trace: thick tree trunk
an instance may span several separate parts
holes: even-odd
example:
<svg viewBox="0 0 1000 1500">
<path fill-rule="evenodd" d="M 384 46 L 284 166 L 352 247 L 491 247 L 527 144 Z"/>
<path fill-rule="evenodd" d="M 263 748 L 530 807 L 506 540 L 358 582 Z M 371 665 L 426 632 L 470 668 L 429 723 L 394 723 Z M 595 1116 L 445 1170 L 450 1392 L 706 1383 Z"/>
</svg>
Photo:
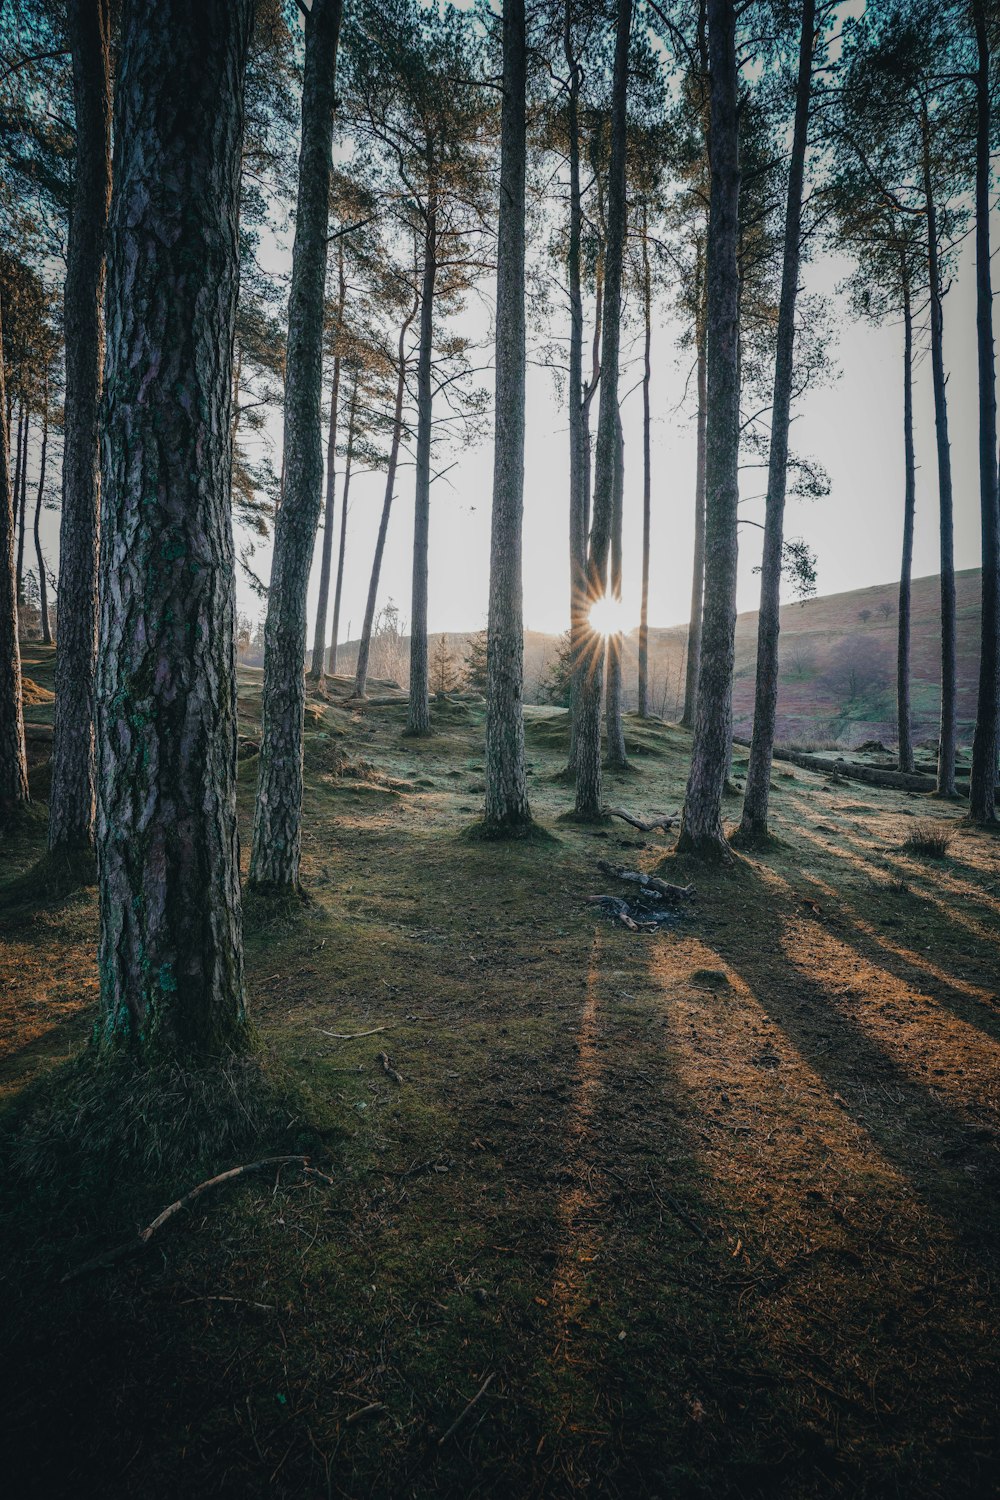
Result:
<svg viewBox="0 0 1000 1500">
<path fill-rule="evenodd" d="M 99 417 L 104 351 L 103 303 L 105 271 L 105 238 L 111 189 L 111 81 L 109 0 L 72 0 L 68 7 L 68 30 L 73 62 L 76 133 L 76 159 L 64 295 L 66 362 L 63 471 L 59 553 L 58 639 L 55 680 L 55 717 L 48 833 L 50 851 L 85 849 L 92 845 L 94 830 L 94 681 L 96 657 L 100 482 L 99 477 Z"/>
<path fill-rule="evenodd" d="M 24 604 L 24 551 L 26 528 L 26 511 L 28 454 L 31 420 L 31 412 L 25 406 L 22 440 L 22 448 L 18 473 L 19 491 L 16 498 L 18 518 L 18 534 L 16 576 L 16 592 L 19 606 Z"/>
<path fill-rule="evenodd" d="M 432 189 L 429 197 L 425 232 L 417 379 L 417 413 L 416 477 L 410 637 L 409 701 L 406 733 L 412 736 L 430 735 L 429 670 L 427 631 L 428 591 L 428 562 L 432 401 L 433 308 L 436 276 L 436 200 Z M 429 169 L 433 172 L 432 154 L 429 149 Z"/>
<path fill-rule="evenodd" d="M 623 726 L 623 633 L 619 630 L 608 636 L 607 649 L 606 734 L 607 746 L 607 765 L 610 769 L 623 770 L 628 766 Z M 617 416 L 611 547 L 610 592 L 612 598 L 620 604 L 622 595 L 623 551 L 622 540 L 624 484 L 624 442 L 620 411 Z"/>
<path fill-rule="evenodd" d="M 930 162 L 929 123 L 925 109 L 922 122 L 923 138 L 923 170 L 930 297 L 931 352 L 939 490 L 940 526 L 941 665 L 941 706 L 937 790 L 938 796 L 956 796 L 955 782 L 957 677 L 956 623 L 956 590 L 954 573 L 953 494 L 943 343 L 943 318 L 936 213 Z"/>
<path fill-rule="evenodd" d="M 904 325 L 904 365 L 903 380 L 904 402 L 904 465 L 905 473 L 903 543 L 898 604 L 897 683 L 898 757 L 900 771 L 906 773 L 914 772 L 910 686 L 911 582 L 915 511 L 915 464 L 912 387 L 912 315 L 908 258 L 905 247 L 900 253 Z"/>
<path fill-rule="evenodd" d="M 794 363 L 795 314 L 801 258 L 801 222 L 805 158 L 807 146 L 815 23 L 815 0 L 803 0 L 802 8 L 795 115 L 787 192 L 782 277 L 778 317 L 770 447 L 762 561 L 753 728 L 740 831 L 751 838 L 768 834 L 769 796 L 779 677 L 780 596 L 783 550 L 783 526 L 787 481 L 788 454 Z"/>
<path fill-rule="evenodd" d="M 415 299 L 413 308 L 400 329 L 397 353 L 397 384 L 395 398 L 392 434 L 382 509 L 371 573 L 365 613 L 360 640 L 355 680 L 355 696 L 361 699 L 365 697 L 372 636 L 381 568 L 394 494 L 395 480 L 403 428 L 403 411 L 407 366 L 405 342 L 409 329 L 416 314 L 418 304 Z"/>
<path fill-rule="evenodd" d="M 736 606 L 739 426 L 738 315 L 739 276 L 737 264 L 740 177 L 737 68 L 735 50 L 735 8 L 730 0 L 708 0 L 707 11 L 711 72 L 711 172 L 706 335 L 707 379 L 705 608 L 692 757 L 678 850 L 729 856 L 721 819 L 721 805 L 730 752 L 731 706 Z"/>
<path fill-rule="evenodd" d="M 335 528 L 336 456 L 339 392 L 341 372 L 341 357 L 338 351 L 334 358 L 326 464 L 326 488 L 321 556 L 321 567 L 310 677 L 317 685 L 323 682 L 326 658 L 326 635 L 332 562 L 333 533 Z M 338 241 L 338 298 L 336 320 L 337 338 L 342 327 L 346 296 L 346 277 L 343 252 L 343 239 Z M 332 664 L 329 669 L 332 673 L 335 669 Z"/>
<path fill-rule="evenodd" d="M 206 6 L 199 0 L 132 0 L 124 22 L 115 103 L 115 163 L 109 234 L 97 689 L 97 844 L 100 896 L 101 1034 L 106 1048 L 133 1050 L 142 1057 L 216 1055 L 245 1036 L 236 780 L 235 581 L 231 518 L 232 356 L 239 269 L 238 211 L 243 125 L 243 79 L 253 17 L 253 0 Z"/>
<path fill-rule="evenodd" d="M 40 627 L 44 644 L 51 645 L 52 641 L 48 608 L 48 589 L 40 531 L 40 522 L 43 503 L 47 464 L 48 434 L 48 390 L 46 389 L 44 400 L 38 484 L 33 522 L 33 533 L 38 574 Z"/>
<path fill-rule="evenodd" d="M 650 386 L 651 378 L 651 282 L 648 241 L 648 208 L 644 202 L 642 243 L 644 336 L 643 391 L 643 526 L 640 618 L 638 648 L 638 684 L 637 711 L 640 717 L 647 717 L 649 712 L 648 659 L 648 607 L 650 552 L 651 508 Z"/>
<path fill-rule="evenodd" d="M 569 516 L 571 685 L 571 734 L 574 739 L 583 645 L 586 634 L 586 566 L 588 511 L 586 492 L 589 469 L 589 440 L 585 431 L 583 403 L 583 308 L 581 279 L 582 201 L 581 195 L 579 105 L 581 70 L 574 51 L 572 35 L 573 0 L 567 0 L 564 12 L 564 52 L 569 74 L 567 101 L 567 127 L 570 177 L 569 228 L 567 280 L 570 309 L 570 331 L 568 384 L 570 505 Z M 570 764 L 575 765 L 575 747 L 571 744 Z"/>
<path fill-rule="evenodd" d="M 970 783 L 970 818 L 976 825 L 996 824 L 996 794 L 1000 748 L 1000 512 L 998 508 L 997 431 L 990 252 L 991 129 L 990 56 L 985 0 L 972 0 L 977 47 L 976 242 L 977 329 L 979 392 L 979 452 L 982 552 L 981 646 L 977 712 Z"/>
<path fill-rule="evenodd" d="M 703 312 L 699 311 L 696 331 L 697 349 L 696 379 L 697 383 L 696 466 L 694 543 L 691 604 L 686 656 L 684 701 L 681 724 L 692 729 L 696 718 L 698 676 L 700 665 L 703 616 L 705 549 L 705 494 L 706 472 L 707 393 L 706 337 Z M 700 284 L 704 276 L 704 253 L 699 244 L 698 259 Z M 702 307 L 702 293 L 699 287 L 698 306 Z"/>
<path fill-rule="evenodd" d="M 282 502 L 277 513 L 266 622 L 261 743 L 250 871 L 252 885 L 290 891 L 298 889 L 301 840 L 307 587 L 320 509 L 323 472 L 321 429 L 323 313 L 326 274 L 336 60 L 342 9 L 341 0 L 314 0 L 306 20 L 305 63 L 301 110 L 302 128 L 289 307 L 284 411 L 285 476 Z"/>
<path fill-rule="evenodd" d="M 495 347 L 496 377 L 494 471 L 488 624 L 485 742 L 485 826 L 491 834 L 517 833 L 531 823 L 524 754 L 523 679 L 522 543 L 525 429 L 525 275 L 526 69 L 525 0 L 503 0 L 503 76 Z"/>
<path fill-rule="evenodd" d="M 15 571 L 15 519 L 9 443 L 9 424 L 5 417 L 7 407 L 5 391 L 2 329 L 3 309 L 0 303 L 0 833 L 29 801 L 25 747 Z"/>
<path fill-rule="evenodd" d="M 588 595 L 593 601 L 606 593 L 608 554 L 613 524 L 618 412 L 618 380 L 622 270 L 626 209 L 626 138 L 628 55 L 632 10 L 631 0 L 618 0 L 611 115 L 612 132 L 604 270 L 601 374 L 593 510 L 588 561 Z M 586 638 L 576 739 L 576 816 L 597 819 L 602 813 L 601 721 L 604 641 L 591 630 Z"/>
<path fill-rule="evenodd" d="M 358 378 L 355 372 L 348 414 L 348 433 L 342 499 L 341 521 L 333 615 L 329 653 L 329 670 L 331 675 L 336 674 L 338 657 L 338 643 L 346 545 L 347 521 L 355 439 L 358 395 Z"/>
</svg>

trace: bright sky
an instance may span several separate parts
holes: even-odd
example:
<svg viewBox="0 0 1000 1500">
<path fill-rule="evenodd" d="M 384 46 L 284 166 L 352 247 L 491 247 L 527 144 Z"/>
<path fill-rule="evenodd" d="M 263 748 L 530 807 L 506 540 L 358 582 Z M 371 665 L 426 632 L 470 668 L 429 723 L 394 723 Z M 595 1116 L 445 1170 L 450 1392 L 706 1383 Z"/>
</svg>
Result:
<svg viewBox="0 0 1000 1500">
<path fill-rule="evenodd" d="M 850 320 L 846 299 L 838 299 L 840 378 L 802 399 L 793 426 L 792 447 L 819 459 L 831 474 L 832 492 L 825 501 L 788 501 L 787 535 L 806 537 L 818 557 L 818 592 L 829 593 L 886 582 L 899 576 L 903 475 L 901 427 L 901 327 L 891 324 L 876 329 Z M 689 355 L 676 347 L 680 329 L 662 315 L 654 334 L 653 371 L 651 625 L 670 625 L 687 620 L 691 577 L 695 444 L 693 403 L 677 409 L 689 371 Z M 524 544 L 524 614 L 527 628 L 556 632 L 568 626 L 568 485 L 566 417 L 549 371 L 532 367 L 528 377 Z M 493 452 L 489 439 L 458 456 L 457 464 L 432 489 L 429 626 L 432 631 L 476 630 L 486 621 Z M 956 567 L 979 566 L 979 544 L 974 264 L 969 243 L 945 303 L 945 334 L 955 495 Z M 352 485 L 340 639 L 356 635 L 362 618 L 384 484 L 381 473 L 354 478 Z M 914 575 L 938 571 L 937 480 L 929 358 L 924 357 L 916 371 L 915 416 L 918 471 Z M 623 405 L 626 452 L 624 592 L 627 612 L 637 625 L 641 553 L 641 392 L 636 388 Z M 380 603 L 391 597 L 409 618 L 414 469 L 401 469 L 382 573 Z M 754 609 L 757 603 L 760 530 L 741 526 L 739 609 Z M 823 256 L 805 269 L 805 289 L 833 293 L 850 265 Z M 745 475 L 744 493 L 751 497 L 764 486 L 760 470 Z M 637 363 L 622 376 L 622 391 L 630 390 L 640 376 Z M 261 606 L 241 587 L 241 605 L 255 615 Z M 746 501 L 746 516 L 762 519 L 762 502 Z M 314 608 L 318 568 L 314 568 L 309 607 Z M 468 316 L 481 333 L 474 301 Z M 256 557 L 266 577 L 265 549 Z"/>
</svg>

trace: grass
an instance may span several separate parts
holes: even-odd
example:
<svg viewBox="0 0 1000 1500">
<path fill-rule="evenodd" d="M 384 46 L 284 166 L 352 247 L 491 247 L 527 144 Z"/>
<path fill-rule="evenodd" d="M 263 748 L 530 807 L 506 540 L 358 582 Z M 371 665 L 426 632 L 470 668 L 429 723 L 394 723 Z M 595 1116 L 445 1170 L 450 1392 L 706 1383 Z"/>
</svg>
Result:
<svg viewBox="0 0 1000 1500">
<path fill-rule="evenodd" d="M 95 1082 L 84 1051 L 95 1007 L 94 892 L 84 889 L 5 933 L 0 951 L 0 1087 L 9 1105 L 3 1167 L 5 1478 L 14 1495 L 489 1496 L 977 1497 L 995 1492 L 1000 1050 L 997 975 L 1000 850 L 947 809 L 933 820 L 952 834 L 948 864 L 932 869 L 903 843 L 926 800 L 914 794 L 832 786 L 804 769 L 774 783 L 775 842 L 720 870 L 671 855 L 669 838 L 559 820 L 573 793 L 553 780 L 568 746 L 536 731 L 555 715 L 528 716 L 533 814 L 559 838 L 492 843 L 467 837 L 482 808 L 482 710 L 444 722 L 428 741 L 404 741 L 395 708 L 344 708 L 339 756 L 307 767 L 303 873 L 310 901 L 283 913 L 254 906 L 247 922 L 248 999 L 266 1060 L 235 1089 L 251 1120 L 188 1077 Z M 304 1150 L 332 1182 L 287 1168 L 237 1182 L 171 1219 L 143 1255 L 63 1285 L 65 1270 L 126 1239 L 200 1179 L 239 1162 L 285 1150 Z M 593 912 L 587 895 L 628 890 L 596 869 L 602 858 L 697 886 L 675 925 L 655 935 L 631 934 Z M 636 779 L 609 786 L 609 801 L 651 813 L 680 805 L 688 739 L 673 726 L 642 725 L 653 744 Z M 14 845 L 5 880 L 32 865 L 45 840 L 43 826 Z M 239 781 L 245 848 L 253 773 Z M 82 1153 L 73 1110 L 84 1109 L 91 1151 Z M 491 1384 L 451 1437 L 441 1441 L 491 1374 Z M 381 777 L 397 795 L 368 795 Z"/>
<path fill-rule="evenodd" d="M 945 860 L 953 839 L 952 829 L 949 825 L 932 822 L 922 822 L 913 826 L 907 834 L 902 846 L 905 852 L 937 860 Z"/>
</svg>

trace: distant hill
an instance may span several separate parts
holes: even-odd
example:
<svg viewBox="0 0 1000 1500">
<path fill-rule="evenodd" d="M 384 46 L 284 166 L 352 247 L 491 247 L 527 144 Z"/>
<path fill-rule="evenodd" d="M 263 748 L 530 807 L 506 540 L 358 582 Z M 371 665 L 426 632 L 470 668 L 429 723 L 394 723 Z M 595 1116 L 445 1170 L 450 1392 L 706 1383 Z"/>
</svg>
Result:
<svg viewBox="0 0 1000 1500">
<path fill-rule="evenodd" d="M 785 744 L 837 743 L 850 748 L 868 739 L 895 741 L 895 674 L 898 585 L 890 583 L 789 604 L 782 608 L 778 718 L 778 739 Z M 912 581 L 912 704 L 916 742 L 936 740 L 939 707 L 940 600 L 938 575 Z M 975 720 L 979 649 L 980 569 L 969 569 L 956 574 L 958 625 L 958 713 L 960 742 L 970 742 Z M 650 709 L 666 719 L 676 719 L 682 708 L 687 626 L 650 629 Z M 758 614 L 754 611 L 737 616 L 733 723 L 737 734 L 749 734 L 752 723 Z M 540 685 L 557 653 L 559 637 L 529 630 L 525 635 L 525 698 L 537 702 Z M 635 707 L 637 687 L 637 631 L 626 640 L 625 667 L 626 707 Z M 472 633 L 449 633 L 449 645 L 458 662 L 464 658 Z M 356 656 L 356 641 L 340 647 L 341 671 L 350 671 Z"/>
</svg>

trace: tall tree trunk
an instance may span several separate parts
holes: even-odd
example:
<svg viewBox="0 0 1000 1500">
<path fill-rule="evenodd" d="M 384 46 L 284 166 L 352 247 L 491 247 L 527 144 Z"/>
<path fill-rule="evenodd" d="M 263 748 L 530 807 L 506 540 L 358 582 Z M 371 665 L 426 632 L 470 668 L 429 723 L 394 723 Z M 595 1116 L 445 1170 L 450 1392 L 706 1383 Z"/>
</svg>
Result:
<svg viewBox="0 0 1000 1500">
<path fill-rule="evenodd" d="M 103 306 L 105 271 L 105 238 L 111 190 L 111 81 L 109 0 L 70 0 L 66 14 L 72 55 L 76 129 L 76 158 L 64 297 L 66 364 L 63 462 L 58 585 L 59 635 L 55 677 L 55 710 L 48 834 L 49 850 L 86 850 L 94 837 L 94 682 L 96 658 L 100 483 L 99 418 L 104 352 Z"/>
<path fill-rule="evenodd" d="M 326 658 L 326 634 L 332 561 L 333 534 L 335 528 L 336 454 L 339 392 L 341 372 L 341 354 L 335 351 L 330 408 L 330 418 L 326 459 L 326 489 L 321 557 L 321 568 L 310 677 L 317 684 L 322 682 Z M 338 297 L 336 317 L 336 337 L 338 341 L 343 320 L 346 297 L 346 278 L 342 238 L 338 242 Z M 332 673 L 335 669 L 332 664 L 329 669 Z"/>
<path fill-rule="evenodd" d="M 707 380 L 706 331 L 703 305 L 705 272 L 703 247 L 699 241 L 697 268 L 698 273 L 696 340 L 697 345 L 696 368 L 697 394 L 695 512 L 691 605 L 686 654 L 683 710 L 680 723 L 692 729 L 696 718 L 698 673 L 700 666 L 703 613 L 705 556 L 705 505 L 707 414 Z"/>
<path fill-rule="evenodd" d="M 588 595 L 593 601 L 605 594 L 607 584 L 607 565 L 613 522 L 618 410 L 618 380 L 622 271 L 626 209 L 626 138 L 628 55 L 632 10 L 631 0 L 618 0 L 611 113 L 612 133 L 604 271 L 601 376 L 592 522 L 588 560 Z M 585 647 L 585 666 L 582 678 L 576 740 L 576 815 L 582 818 L 599 818 L 603 811 L 601 751 L 601 721 L 604 641 L 590 630 Z"/>
<path fill-rule="evenodd" d="M 768 829 L 769 795 L 779 679 L 780 594 L 783 551 L 783 526 L 787 481 L 789 435 L 794 365 L 795 312 L 800 269 L 802 200 L 809 117 L 815 25 L 815 0 L 803 0 L 794 126 L 787 192 L 782 276 L 777 333 L 767 496 L 766 500 L 758 625 L 754 718 L 740 833 L 750 837 L 766 836 Z"/>
<path fill-rule="evenodd" d="M 25 459 L 24 455 L 26 419 L 25 404 L 23 398 L 18 401 L 18 419 L 15 442 L 12 501 L 16 530 L 16 523 L 20 513 L 21 499 L 21 481 L 22 469 Z M 16 564 L 15 576 L 17 600 L 19 607 L 23 601 L 22 592 L 22 560 Z M 8 419 L 8 435 L 11 423 Z M 8 454 L 9 452 L 9 435 L 8 437 Z"/>
<path fill-rule="evenodd" d="M 524 759 L 522 553 L 525 423 L 525 309 L 524 302 L 526 126 L 525 110 L 526 68 L 525 0 L 503 0 L 503 76 L 495 347 L 496 377 L 494 471 L 488 624 L 485 744 L 485 828 L 493 834 L 515 833 L 531 823 Z"/>
<path fill-rule="evenodd" d="M 19 492 L 17 496 L 18 532 L 16 575 L 17 604 L 24 605 L 24 551 L 26 528 L 26 511 L 28 451 L 31 421 L 31 414 L 25 405 L 22 444 L 22 450 L 19 469 Z"/>
<path fill-rule="evenodd" d="M 705 607 L 692 758 L 678 847 L 682 851 L 729 856 L 721 819 L 722 796 L 729 760 L 736 604 L 739 428 L 738 313 L 739 277 L 737 262 L 740 187 L 738 93 L 735 45 L 735 8 L 730 0 L 708 0 L 707 13 L 711 71 L 711 185 L 708 253 L 706 340 L 707 374 Z"/>
<path fill-rule="evenodd" d="M 930 127 L 925 107 L 922 119 L 923 151 L 923 173 L 930 296 L 931 357 L 939 488 L 940 528 L 941 664 L 941 706 L 937 785 L 937 795 L 947 797 L 956 795 L 955 783 L 957 672 L 956 639 L 956 591 L 954 571 L 953 494 L 943 343 L 943 317 L 936 212 L 930 164 Z"/>
<path fill-rule="evenodd" d="M 216 1055 L 245 1036 L 236 784 L 235 578 L 231 517 L 232 431 L 232 357 L 239 270 L 238 208 L 243 130 L 243 80 L 253 18 L 253 0 L 206 6 L 199 0 L 131 0 L 123 27 L 115 106 L 115 167 L 109 233 L 97 688 L 97 840 L 100 898 L 101 1033 L 105 1047 L 132 1050 L 141 1057 Z"/>
<path fill-rule="evenodd" d="M 358 395 L 358 376 L 355 372 L 348 414 L 348 431 L 342 499 L 341 521 L 333 616 L 329 654 L 329 670 L 331 675 L 336 674 L 338 657 L 338 642 L 346 544 L 347 520 L 355 438 Z"/>
<path fill-rule="evenodd" d="M 648 240 L 648 206 L 643 202 L 642 245 L 644 337 L 643 389 L 643 518 L 641 594 L 638 648 L 638 688 L 637 711 L 640 717 L 647 718 L 649 711 L 648 667 L 648 612 L 651 512 L 650 388 L 651 378 L 651 281 Z"/>
<path fill-rule="evenodd" d="M 433 318 L 437 252 L 436 197 L 432 188 L 429 195 L 425 231 L 417 379 L 417 413 L 416 477 L 410 637 L 409 700 L 406 734 L 416 736 L 430 735 L 429 670 L 427 631 L 432 387 Z M 433 153 L 428 147 L 428 166 L 433 181 Z"/>
<path fill-rule="evenodd" d="M 51 645 L 52 641 L 48 608 L 48 589 L 40 531 L 40 522 L 43 503 L 47 463 L 49 402 L 48 389 L 46 385 L 42 418 L 42 428 L 38 484 L 33 522 L 33 533 L 38 573 L 40 626 L 44 645 Z"/>
<path fill-rule="evenodd" d="M 570 335 L 568 381 L 570 507 L 569 518 L 571 686 L 571 733 L 574 739 L 583 645 L 586 635 L 586 562 L 588 513 L 589 439 L 585 430 L 583 402 L 583 308 L 581 278 L 582 203 L 580 171 L 580 134 L 579 119 L 580 67 L 573 48 L 572 30 L 573 0 L 566 0 L 564 15 L 564 52 L 569 74 L 567 98 L 567 126 L 570 176 L 569 235 L 567 262 L 567 278 L 570 307 Z M 570 763 L 575 765 L 575 750 L 571 743 Z"/>
<path fill-rule="evenodd" d="M 617 630 L 608 636 L 607 648 L 606 734 L 607 744 L 607 764 L 610 769 L 623 770 L 628 766 L 623 726 L 623 632 Z M 619 411 L 616 422 L 616 441 L 611 544 L 610 595 L 619 605 L 622 597 L 623 553 L 622 539 L 624 484 L 624 441 L 621 420 Z"/>
<path fill-rule="evenodd" d="M 9 424 L 5 417 L 7 407 L 5 389 L 3 349 L 3 308 L 0 300 L 0 833 L 29 801 L 24 730 L 15 569 L 15 519 L 9 443 Z"/>
<path fill-rule="evenodd" d="M 990 55 L 985 0 L 972 0 L 977 47 L 976 242 L 977 325 L 979 393 L 979 448 L 982 556 L 981 645 L 977 713 L 970 784 L 970 819 L 978 825 L 996 824 L 996 795 L 1000 749 L 1000 512 L 998 508 L 997 431 L 990 253 L 991 126 Z"/>
<path fill-rule="evenodd" d="M 904 247 L 900 253 L 904 325 L 904 364 L 903 381 L 904 403 L 904 465 L 905 473 L 903 543 L 898 605 L 897 672 L 898 759 L 900 772 L 913 772 L 914 756 L 912 733 L 910 666 L 911 584 L 915 509 L 915 464 L 912 387 L 912 315 L 908 253 Z"/>
<path fill-rule="evenodd" d="M 395 480 L 403 428 L 403 408 L 407 367 L 405 341 L 418 307 L 418 299 L 415 298 L 413 307 L 400 329 L 397 352 L 397 384 L 395 398 L 392 433 L 382 510 L 373 561 L 365 613 L 359 644 L 355 681 L 355 698 L 365 698 L 372 636 L 381 568 L 394 494 Z"/>
<path fill-rule="evenodd" d="M 323 323 L 337 52 L 342 9 L 341 0 L 314 0 L 305 23 L 305 52 L 296 217 L 289 304 L 284 413 L 285 476 L 282 502 L 277 513 L 266 622 L 261 743 L 250 871 L 252 885 L 287 891 L 298 890 L 301 841 L 307 587 L 320 509 L 323 474 L 321 427 Z"/>
</svg>

